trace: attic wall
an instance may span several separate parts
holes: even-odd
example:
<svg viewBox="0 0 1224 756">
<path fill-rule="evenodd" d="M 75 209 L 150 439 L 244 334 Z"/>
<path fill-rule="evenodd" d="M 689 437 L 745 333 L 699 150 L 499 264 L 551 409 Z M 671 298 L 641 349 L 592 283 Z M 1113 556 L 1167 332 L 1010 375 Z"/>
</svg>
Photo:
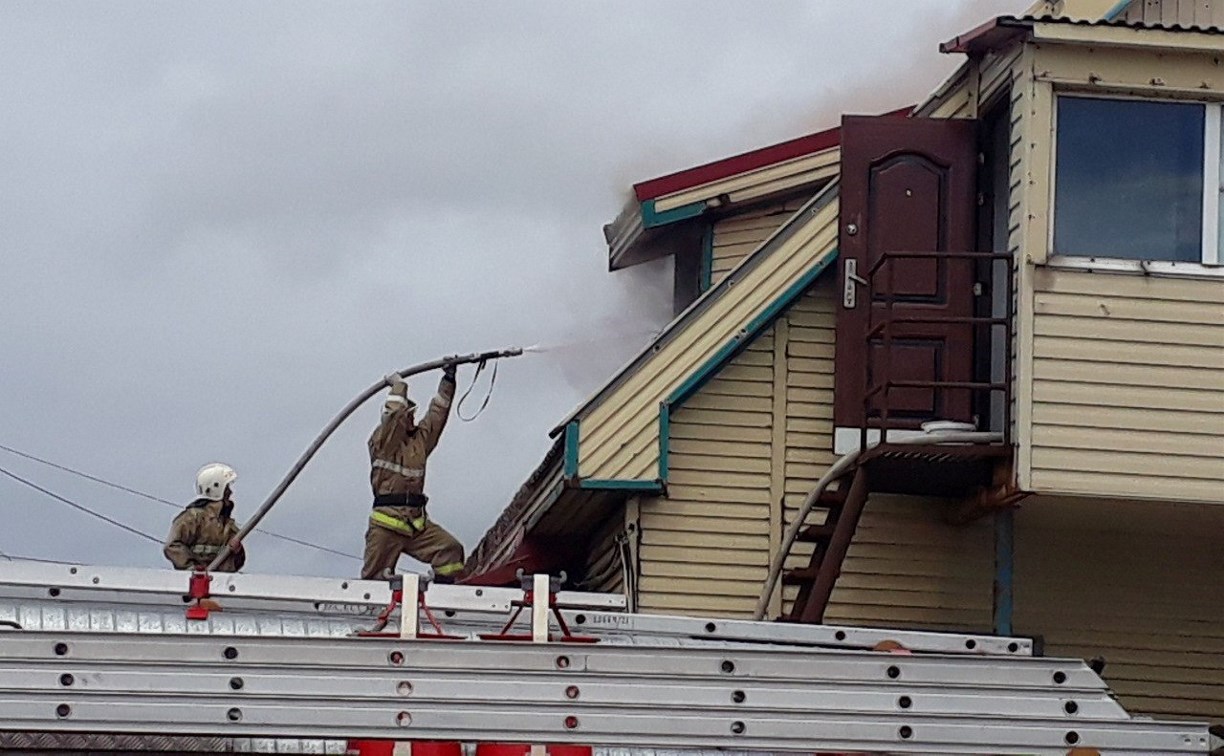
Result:
<svg viewBox="0 0 1224 756">
<path fill-rule="evenodd" d="M 805 197 L 771 204 L 750 212 L 740 213 L 718 221 L 714 224 L 710 266 L 710 285 L 718 284 L 729 272 L 784 224 L 809 199 Z"/>
</svg>

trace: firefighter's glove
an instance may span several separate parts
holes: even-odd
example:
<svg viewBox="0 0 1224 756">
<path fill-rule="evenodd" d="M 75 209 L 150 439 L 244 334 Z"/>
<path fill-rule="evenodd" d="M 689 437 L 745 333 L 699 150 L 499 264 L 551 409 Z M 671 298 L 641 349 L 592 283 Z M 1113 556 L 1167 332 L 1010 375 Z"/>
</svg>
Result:
<svg viewBox="0 0 1224 756">
<path fill-rule="evenodd" d="M 405 384 L 404 379 L 397 373 L 393 373 L 385 375 L 385 380 L 388 385 L 393 388 L 399 385 Z"/>
<path fill-rule="evenodd" d="M 457 366 L 453 363 L 446 365 L 443 370 L 444 378 L 445 378 L 451 381 L 456 381 Z"/>
</svg>

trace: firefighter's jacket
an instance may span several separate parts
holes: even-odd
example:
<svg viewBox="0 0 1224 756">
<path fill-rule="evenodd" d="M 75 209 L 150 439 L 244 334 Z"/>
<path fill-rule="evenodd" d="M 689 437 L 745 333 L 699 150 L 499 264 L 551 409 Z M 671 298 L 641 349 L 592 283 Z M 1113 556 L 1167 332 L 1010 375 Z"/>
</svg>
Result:
<svg viewBox="0 0 1224 756">
<path fill-rule="evenodd" d="M 424 491 L 427 458 L 436 446 L 448 420 L 456 386 L 454 377 L 444 376 L 440 382 L 437 394 L 431 401 L 427 411 L 419 423 L 413 424 L 413 406 L 408 401 L 393 401 L 392 398 L 406 399 L 407 385 L 399 381 L 392 388 L 388 403 L 389 410 L 368 440 L 371 466 L 371 487 L 376 498 L 391 495 L 422 495 Z"/>
<path fill-rule="evenodd" d="M 176 569 L 182 570 L 207 567 L 226 544 L 239 533 L 240 527 L 230 515 L 232 504 L 200 498 L 193 502 L 174 519 L 163 552 Z M 221 572 L 237 572 L 245 563 L 245 549 L 241 549 L 226 558 L 216 571 Z"/>
</svg>

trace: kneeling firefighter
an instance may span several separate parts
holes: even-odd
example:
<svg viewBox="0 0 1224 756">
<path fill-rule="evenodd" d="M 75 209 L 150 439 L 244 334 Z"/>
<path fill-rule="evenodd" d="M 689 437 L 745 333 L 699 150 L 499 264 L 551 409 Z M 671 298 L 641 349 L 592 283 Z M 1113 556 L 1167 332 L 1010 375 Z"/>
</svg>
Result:
<svg viewBox="0 0 1224 756">
<path fill-rule="evenodd" d="M 428 516 L 426 509 L 428 498 L 424 493 L 427 456 L 435 449 L 448 419 L 456 388 L 455 365 L 445 367 L 437 392 L 420 424 L 415 422 L 415 403 L 408 398 L 407 383 L 397 374 L 388 375 L 386 379 L 391 388 L 383 406 L 381 422 L 368 441 L 371 465 L 371 483 L 374 495 L 373 508 L 367 528 L 362 579 L 384 579 L 393 574 L 401 553 L 432 566 L 436 583 L 453 582 L 455 575 L 464 569 L 464 549 L 460 542 Z"/>
</svg>

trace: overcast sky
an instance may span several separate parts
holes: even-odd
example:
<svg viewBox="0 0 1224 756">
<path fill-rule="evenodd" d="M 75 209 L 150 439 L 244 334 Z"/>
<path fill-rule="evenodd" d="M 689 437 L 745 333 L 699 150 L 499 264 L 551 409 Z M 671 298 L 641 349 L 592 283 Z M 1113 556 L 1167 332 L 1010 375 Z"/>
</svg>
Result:
<svg viewBox="0 0 1224 756">
<path fill-rule="evenodd" d="M 682 2 L 357 2 L 78 3 L 10 0 L 0 5 L 0 355 L 0 443 L 178 502 L 192 500 L 195 470 L 214 459 L 236 467 L 237 516 L 250 515 L 328 420 L 355 395 L 387 372 L 451 353 L 536 343 L 581 345 L 505 362 L 487 412 L 470 424 L 453 419 L 428 469 L 431 513 L 472 548 L 549 446 L 548 431 L 664 325 L 669 316 L 670 268 L 657 265 L 609 275 L 601 227 L 620 212 L 632 183 L 835 125 L 841 112 L 874 113 L 919 101 L 961 61 L 937 52 L 937 44 L 999 13 L 1024 11 L 1027 0 L 689 0 Z M 370 496 L 365 444 L 380 404 L 372 401 L 337 433 L 264 523 L 264 527 L 360 555 Z M 167 566 L 159 548 L 0 476 L 0 550 L 8 554 L 130 566 Z M 174 510 L 0 452 L 0 467 L 162 538 Z M 254 534 L 247 571 L 354 576 L 360 563 Z M 437 385 L 433 375 L 411 382 L 422 402 Z"/>
</svg>

